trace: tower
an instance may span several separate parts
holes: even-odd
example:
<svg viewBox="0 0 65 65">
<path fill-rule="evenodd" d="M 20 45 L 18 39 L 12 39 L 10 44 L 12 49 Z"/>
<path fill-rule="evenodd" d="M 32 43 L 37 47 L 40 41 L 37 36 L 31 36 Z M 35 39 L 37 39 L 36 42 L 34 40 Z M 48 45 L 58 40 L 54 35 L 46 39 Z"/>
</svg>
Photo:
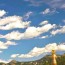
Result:
<svg viewBox="0 0 65 65">
<path fill-rule="evenodd" d="M 56 59 L 57 57 L 55 53 L 55 50 L 52 50 L 52 65 L 57 65 Z"/>
</svg>

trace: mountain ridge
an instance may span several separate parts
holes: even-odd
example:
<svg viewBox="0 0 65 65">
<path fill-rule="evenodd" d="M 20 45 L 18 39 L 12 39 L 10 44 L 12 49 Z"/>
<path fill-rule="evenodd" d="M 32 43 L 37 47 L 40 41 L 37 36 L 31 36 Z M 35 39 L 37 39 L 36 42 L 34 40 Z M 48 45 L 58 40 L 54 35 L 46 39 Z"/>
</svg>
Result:
<svg viewBox="0 0 65 65">
<path fill-rule="evenodd" d="M 4 63 L 0 63 L 0 65 L 52 65 L 52 59 L 51 55 L 46 55 L 46 56 L 40 59 L 35 61 L 25 62 L 21 62 L 14 60 L 13 60 L 6 64 Z M 57 65 L 65 65 L 65 54 L 61 55 L 57 55 Z"/>
</svg>

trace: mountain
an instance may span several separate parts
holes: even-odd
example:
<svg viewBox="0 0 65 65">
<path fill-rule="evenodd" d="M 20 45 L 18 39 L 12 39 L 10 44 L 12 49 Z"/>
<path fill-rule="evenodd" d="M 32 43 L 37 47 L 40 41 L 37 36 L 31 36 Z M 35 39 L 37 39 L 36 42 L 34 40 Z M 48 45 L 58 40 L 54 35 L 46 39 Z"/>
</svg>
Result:
<svg viewBox="0 0 65 65">
<path fill-rule="evenodd" d="M 35 61 L 25 62 L 20 62 L 13 60 L 7 64 L 3 63 L 0 63 L 0 65 L 52 65 L 51 62 L 52 64 L 52 60 L 51 55 L 48 55 L 40 59 Z M 65 65 L 65 54 L 61 55 L 57 55 L 57 65 Z"/>
</svg>

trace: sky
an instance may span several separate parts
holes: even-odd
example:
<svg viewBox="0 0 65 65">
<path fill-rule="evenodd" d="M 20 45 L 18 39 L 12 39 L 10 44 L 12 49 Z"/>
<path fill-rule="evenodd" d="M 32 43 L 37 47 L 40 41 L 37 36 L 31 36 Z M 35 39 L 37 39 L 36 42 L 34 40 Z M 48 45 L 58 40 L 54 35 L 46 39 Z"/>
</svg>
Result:
<svg viewBox="0 0 65 65">
<path fill-rule="evenodd" d="M 56 50 L 57 55 L 58 54 L 62 54 L 65 53 L 65 0 L 0 0 L 0 62 L 4 62 L 6 63 L 12 60 L 15 60 L 23 62 L 24 61 L 30 61 L 37 60 L 45 56 L 46 55 L 51 53 L 51 50 Z"/>
</svg>

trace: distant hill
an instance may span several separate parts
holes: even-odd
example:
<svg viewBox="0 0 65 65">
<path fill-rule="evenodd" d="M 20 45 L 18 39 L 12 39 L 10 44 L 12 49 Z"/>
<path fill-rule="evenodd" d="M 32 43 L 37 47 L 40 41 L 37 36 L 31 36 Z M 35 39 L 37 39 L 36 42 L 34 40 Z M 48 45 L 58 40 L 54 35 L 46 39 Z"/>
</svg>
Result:
<svg viewBox="0 0 65 65">
<path fill-rule="evenodd" d="M 51 64 L 52 60 L 50 55 L 48 55 L 44 57 L 39 60 L 28 62 L 20 62 L 13 60 L 7 64 L 1 63 L 0 64 L 1 65 L 53 65 Z M 57 59 L 57 65 L 65 65 L 65 54 L 61 55 L 56 55 L 58 56 Z"/>
</svg>

